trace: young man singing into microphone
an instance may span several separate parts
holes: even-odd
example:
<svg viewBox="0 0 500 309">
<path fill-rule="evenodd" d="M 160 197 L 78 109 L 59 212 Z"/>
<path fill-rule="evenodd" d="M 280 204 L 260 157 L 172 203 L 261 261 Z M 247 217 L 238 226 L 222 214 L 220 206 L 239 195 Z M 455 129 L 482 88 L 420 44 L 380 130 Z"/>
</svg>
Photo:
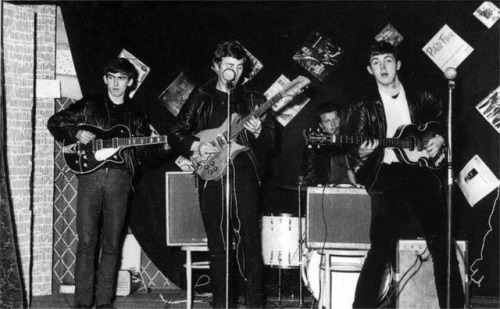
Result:
<svg viewBox="0 0 500 309">
<path fill-rule="evenodd" d="M 236 308 L 237 297 L 234 288 L 238 274 L 243 280 L 248 308 L 258 308 L 263 306 L 263 299 L 261 281 L 262 260 L 259 221 L 259 189 L 262 161 L 266 153 L 274 144 L 274 126 L 271 117 L 259 118 L 252 116 L 244 125 L 245 130 L 237 137 L 236 143 L 246 146 L 250 149 L 239 154 L 230 162 L 230 176 L 229 180 L 230 190 L 230 239 L 226 239 L 226 176 L 218 180 L 205 180 L 200 177 L 198 183 L 201 212 L 208 240 L 213 298 L 213 307 L 218 308 L 225 307 L 227 296 L 229 308 Z M 239 83 L 241 82 L 247 57 L 245 50 L 237 42 L 229 41 L 218 44 L 214 54 L 212 68 L 217 76 L 200 87 L 195 88 L 180 111 L 169 135 L 169 142 L 173 148 L 185 157 L 197 156 L 204 161 L 222 150 L 213 144 L 199 139 L 195 134 L 208 129 L 220 128 L 227 118 L 228 91 L 230 95 L 230 113 L 245 117 L 266 99 L 259 93 L 249 91 Z M 236 250 L 235 257 L 230 257 L 229 278 L 229 292 L 226 296 L 226 250 L 233 250 L 233 243 Z"/>
</svg>

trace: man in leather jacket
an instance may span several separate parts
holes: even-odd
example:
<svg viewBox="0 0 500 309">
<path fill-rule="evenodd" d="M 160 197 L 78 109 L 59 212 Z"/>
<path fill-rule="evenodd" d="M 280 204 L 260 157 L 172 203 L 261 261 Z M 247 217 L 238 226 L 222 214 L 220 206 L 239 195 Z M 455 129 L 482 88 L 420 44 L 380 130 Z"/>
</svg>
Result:
<svg viewBox="0 0 500 309">
<path fill-rule="evenodd" d="M 313 146 L 305 148 L 303 168 L 304 170 L 304 182 L 310 185 L 323 184 L 321 185 L 332 184 L 336 185 L 343 184 L 347 184 L 356 185 L 354 173 L 348 165 L 346 154 L 346 149 L 341 145 L 326 145 L 319 148 Z M 316 114 L 318 118 L 318 125 L 323 134 L 330 135 L 339 134 L 345 123 L 344 111 L 341 106 L 344 102 L 334 100 L 321 103 L 316 110 Z"/>
<path fill-rule="evenodd" d="M 251 308 L 263 307 L 263 303 L 261 271 L 263 262 L 262 258 L 259 222 L 260 218 L 259 207 L 259 187 L 263 164 L 263 160 L 274 144 L 274 125 L 271 117 L 260 118 L 253 116 L 244 125 L 245 130 L 236 138 L 236 143 L 246 146 L 250 149 L 240 153 L 231 160 L 230 165 L 231 206 L 230 227 L 231 240 L 226 239 L 225 189 L 226 177 L 218 180 L 206 180 L 199 178 L 198 185 L 201 212 L 207 237 L 210 254 L 211 284 L 213 295 L 213 306 L 217 308 L 226 307 L 226 250 L 232 250 L 234 244 L 236 251 L 236 258 L 230 258 L 236 264 L 235 271 L 231 262 L 228 286 L 229 290 L 227 298 L 229 308 L 236 307 L 237 296 L 234 290 L 237 276 L 232 271 L 242 276 L 247 304 Z M 245 50 L 235 40 L 219 43 L 214 54 L 212 68 L 217 75 L 216 79 L 211 80 L 204 85 L 194 89 L 180 111 L 169 135 L 169 142 L 173 148 L 185 157 L 197 156 L 203 160 L 221 151 L 217 145 L 194 136 L 201 131 L 221 127 L 221 133 L 227 130 L 222 124 L 227 118 L 227 106 L 228 88 L 231 96 L 230 105 L 231 114 L 239 114 L 242 118 L 248 115 L 265 100 L 263 95 L 248 90 L 239 84 L 247 58 Z M 231 91 L 231 84 L 237 86 Z"/>
<path fill-rule="evenodd" d="M 413 214 L 422 231 L 433 259 L 436 289 L 440 308 L 447 307 L 447 219 L 443 182 L 439 175 L 432 169 L 418 164 L 405 164 L 403 158 L 394 149 L 381 147 L 379 139 L 397 137 L 397 128 L 409 124 L 421 125 L 431 121 L 438 121 L 441 114 L 440 102 L 431 92 L 415 90 L 401 83 L 398 74 L 401 64 L 395 46 L 385 42 L 377 42 L 370 46 L 367 70 L 374 78 L 377 86 L 376 95 L 372 101 L 362 102 L 355 107 L 349 122 L 349 129 L 352 135 L 364 136 L 372 138 L 364 142 L 351 153 L 349 157 L 356 174 L 358 182 L 365 186 L 371 196 L 372 206 L 370 233 L 371 246 L 360 274 L 355 293 L 354 308 L 372 308 L 380 306 L 378 297 L 383 275 L 388 261 L 394 261 L 400 225 L 407 221 L 405 216 L 409 213 Z M 452 308 L 464 308 L 464 295 L 456 255 L 451 253 L 451 296 L 449 300 Z M 444 148 L 444 130 L 434 132 L 425 145 L 425 151 L 430 159 L 439 158 Z M 453 245 L 451 252 L 456 252 Z"/>
<path fill-rule="evenodd" d="M 76 218 L 78 238 L 75 272 L 75 308 L 92 308 L 95 302 L 98 308 L 112 308 L 116 289 L 117 268 L 121 254 L 120 239 L 122 235 L 133 174 L 138 165 L 145 163 L 149 150 L 158 155 L 163 147 L 154 147 L 128 148 L 121 150 L 122 160 L 116 154 L 99 167 L 91 172 L 78 175 L 78 188 Z M 56 140 L 70 143 L 77 142 L 86 144 L 99 136 L 78 126 L 82 124 L 91 125 L 106 131 L 117 125 L 125 125 L 133 136 L 151 136 L 151 130 L 145 115 L 133 107 L 128 93 L 136 87 L 138 73 L 134 66 L 124 58 L 113 59 L 105 66 L 103 79 L 107 90 L 104 95 L 92 97 L 85 97 L 50 117 L 47 126 Z M 97 245 L 100 241 L 101 249 L 97 272 L 94 268 Z M 103 221 L 99 227 L 100 217 Z M 94 300 L 94 284 L 96 292 Z"/>
</svg>

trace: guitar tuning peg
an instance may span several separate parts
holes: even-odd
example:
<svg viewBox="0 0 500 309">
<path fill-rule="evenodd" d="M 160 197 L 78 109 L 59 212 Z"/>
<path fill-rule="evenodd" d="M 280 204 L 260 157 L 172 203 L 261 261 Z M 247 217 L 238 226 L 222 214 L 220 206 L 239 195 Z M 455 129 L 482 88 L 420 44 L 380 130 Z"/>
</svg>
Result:
<svg viewBox="0 0 500 309">
<path fill-rule="evenodd" d="M 310 144 L 307 145 L 308 149 L 312 149 L 312 145 Z"/>
</svg>

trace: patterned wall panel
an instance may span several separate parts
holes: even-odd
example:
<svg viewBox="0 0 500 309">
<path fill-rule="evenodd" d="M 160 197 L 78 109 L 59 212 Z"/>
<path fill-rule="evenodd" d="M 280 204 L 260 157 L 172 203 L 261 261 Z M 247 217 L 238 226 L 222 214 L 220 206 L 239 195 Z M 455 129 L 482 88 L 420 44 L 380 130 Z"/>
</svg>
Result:
<svg viewBox="0 0 500 309">
<path fill-rule="evenodd" d="M 58 290 L 58 287 L 62 284 L 74 284 L 74 271 L 76 247 L 77 243 L 76 224 L 76 200 L 78 180 L 75 174 L 68 170 L 62 154 L 62 144 L 56 141 L 54 151 L 54 213 L 53 217 L 54 221 L 53 267 L 53 280 L 54 290 Z M 56 99 L 56 112 L 66 108 L 75 101 L 68 98 Z"/>
<path fill-rule="evenodd" d="M 31 193 L 33 158 L 33 125 L 32 116 L 34 104 L 34 28 L 35 22 L 33 10 L 29 7 L 7 3 L 3 3 L 3 29 L 6 111 L 6 126 L 7 164 L 17 236 L 17 242 L 19 249 L 24 286 L 28 305 L 31 293 L 31 280 L 30 275 L 32 242 L 31 244 L 32 197 Z"/>
<path fill-rule="evenodd" d="M 53 183 L 54 171 L 53 139 L 46 127 L 47 120 L 54 113 L 54 98 L 40 98 L 36 95 L 34 124 L 35 144 L 33 168 L 34 175 L 33 188 L 33 213 L 32 262 L 32 292 L 34 296 L 51 294 L 52 271 L 53 221 Z M 36 80 L 53 80 L 55 76 L 55 29 L 56 5 L 38 5 L 32 7 L 36 13 Z"/>
</svg>

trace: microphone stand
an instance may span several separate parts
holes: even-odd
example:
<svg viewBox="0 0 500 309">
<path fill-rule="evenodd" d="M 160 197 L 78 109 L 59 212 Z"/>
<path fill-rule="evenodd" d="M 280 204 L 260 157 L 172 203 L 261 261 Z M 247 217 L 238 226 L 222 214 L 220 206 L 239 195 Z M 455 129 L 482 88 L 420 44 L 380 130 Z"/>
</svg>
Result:
<svg viewBox="0 0 500 309">
<path fill-rule="evenodd" d="M 303 293 L 302 276 L 303 258 L 302 245 L 304 241 L 302 235 L 303 235 L 302 230 L 302 225 L 301 202 L 301 188 L 303 184 L 304 178 L 303 176 L 299 176 L 298 179 L 298 204 L 299 234 L 299 238 L 298 242 L 299 248 L 299 307 L 302 308 L 303 306 Z"/>
<path fill-rule="evenodd" d="M 230 240 L 229 236 L 230 226 L 229 219 L 230 221 L 230 213 L 231 209 L 230 204 L 231 199 L 230 178 L 230 159 L 231 137 L 231 116 L 230 109 L 231 93 L 234 88 L 234 84 L 229 81 L 226 83 L 227 93 L 227 133 L 226 156 L 226 204 L 225 202 L 226 210 L 226 283 L 225 287 L 226 303 L 226 309 L 229 309 L 229 268 Z"/>
<path fill-rule="evenodd" d="M 445 72 L 445 75 L 448 80 L 448 111 L 447 120 L 448 124 L 447 137 L 447 184 L 448 186 L 447 195 L 447 261 L 446 304 L 446 308 L 450 308 L 451 286 L 451 254 L 455 254 L 452 251 L 452 201 L 453 179 L 454 179 L 453 175 L 452 140 L 452 102 L 453 90 L 455 87 L 455 81 L 453 80 L 456 75 L 456 70 L 448 68 Z"/>
</svg>

